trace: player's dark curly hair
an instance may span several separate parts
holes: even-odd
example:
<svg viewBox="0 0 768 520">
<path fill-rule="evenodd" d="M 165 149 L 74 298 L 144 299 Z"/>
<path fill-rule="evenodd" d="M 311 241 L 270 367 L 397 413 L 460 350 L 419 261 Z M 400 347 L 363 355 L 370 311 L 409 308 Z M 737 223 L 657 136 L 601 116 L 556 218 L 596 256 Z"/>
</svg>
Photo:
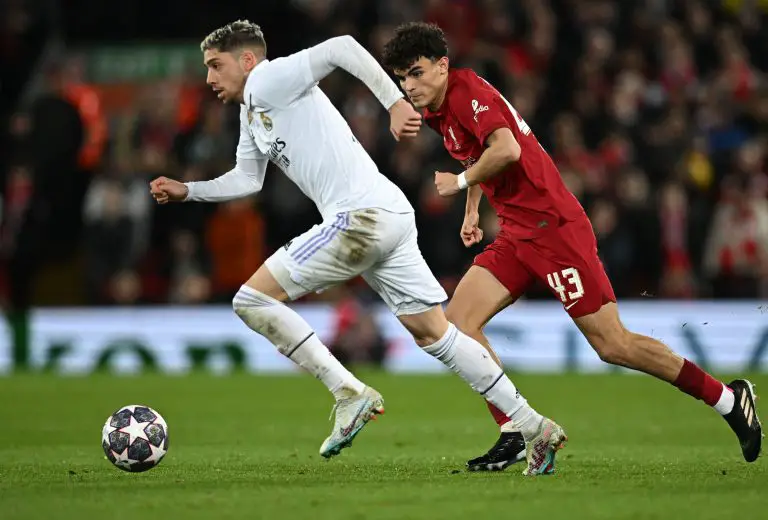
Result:
<svg viewBox="0 0 768 520">
<path fill-rule="evenodd" d="M 261 28 L 257 25 L 247 20 L 237 20 L 215 30 L 206 37 L 200 45 L 201 51 L 212 50 L 216 50 L 220 52 L 230 52 L 247 47 L 261 47 L 266 55 L 266 43 Z"/>
<path fill-rule="evenodd" d="M 441 28 L 434 24 L 422 22 L 410 22 L 398 26 L 395 30 L 394 35 L 385 45 L 382 58 L 383 65 L 391 70 L 404 70 L 411 66 L 414 62 L 423 57 L 434 61 L 448 55 L 448 47 L 445 35 Z"/>
</svg>

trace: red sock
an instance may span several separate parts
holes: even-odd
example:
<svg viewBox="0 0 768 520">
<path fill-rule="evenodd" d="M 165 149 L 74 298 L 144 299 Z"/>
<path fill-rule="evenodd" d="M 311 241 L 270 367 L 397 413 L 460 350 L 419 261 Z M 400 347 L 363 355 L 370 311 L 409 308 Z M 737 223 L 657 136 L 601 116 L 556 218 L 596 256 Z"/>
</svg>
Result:
<svg viewBox="0 0 768 520">
<path fill-rule="evenodd" d="M 695 364 L 685 359 L 682 369 L 676 379 L 672 384 L 681 390 L 697 399 L 701 400 L 710 406 L 714 406 L 720 398 L 723 392 L 723 383 L 714 378 L 700 368 Z"/>
<path fill-rule="evenodd" d="M 486 401 L 487 406 L 493 417 L 495 421 L 498 425 L 500 427 L 512 420 L 504 414 L 504 413 L 491 403 Z"/>
</svg>

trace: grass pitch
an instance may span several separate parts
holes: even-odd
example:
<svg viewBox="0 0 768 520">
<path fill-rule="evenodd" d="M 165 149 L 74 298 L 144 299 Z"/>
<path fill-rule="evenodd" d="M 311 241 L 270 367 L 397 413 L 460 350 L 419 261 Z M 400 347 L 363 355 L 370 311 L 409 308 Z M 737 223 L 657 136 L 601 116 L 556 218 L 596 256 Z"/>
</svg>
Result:
<svg viewBox="0 0 768 520">
<path fill-rule="evenodd" d="M 319 446 L 330 430 L 331 399 L 320 383 L 307 376 L 284 377 L 195 375 L 180 377 L 168 376 L 60 378 L 49 376 L 16 376 L 0 379 L 0 519 L 160 518 L 201 519 L 249 518 L 292 519 L 434 519 L 492 517 L 593 519 L 668 518 L 719 519 L 745 513 L 752 518 L 768 518 L 768 463 L 763 457 L 753 464 L 744 463 L 735 437 L 715 412 L 671 387 L 644 376 L 620 375 L 512 376 L 532 404 L 564 425 L 571 442 L 559 456 L 556 476 L 524 479 L 522 463 L 499 473 L 467 473 L 464 461 L 486 451 L 498 434 L 482 400 L 452 376 L 400 376 L 368 372 L 362 378 L 385 395 L 387 414 L 367 427 L 342 455 L 327 462 L 318 455 Z M 157 409 L 169 423 L 170 451 L 161 465 L 141 475 L 122 472 L 105 460 L 100 445 L 100 430 L 109 413 L 126 404 L 145 404 Z M 759 387 L 768 388 L 768 375 L 751 377 Z"/>
</svg>

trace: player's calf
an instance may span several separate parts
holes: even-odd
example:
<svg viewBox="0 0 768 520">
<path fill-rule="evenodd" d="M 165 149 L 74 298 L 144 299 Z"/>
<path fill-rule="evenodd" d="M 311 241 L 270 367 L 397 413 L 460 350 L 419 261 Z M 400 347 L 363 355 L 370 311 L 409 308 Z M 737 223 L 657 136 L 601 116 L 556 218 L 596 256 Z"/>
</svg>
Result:
<svg viewBox="0 0 768 520">
<path fill-rule="evenodd" d="M 574 320 L 598 354 L 606 362 L 644 372 L 667 382 L 696 399 L 703 401 L 723 416 L 738 437 L 745 460 L 752 463 L 758 456 L 761 448 L 762 430 L 755 406 L 755 398 L 752 384 L 745 380 L 736 380 L 727 385 L 712 376 L 690 361 L 678 355 L 658 340 L 626 330 L 620 322 L 615 303 L 608 303 L 595 313 Z"/>
<path fill-rule="evenodd" d="M 442 362 L 469 384 L 469 386 L 509 417 L 525 438 L 532 438 L 537 434 L 543 417 L 531 408 L 501 368 L 491 357 L 485 348 L 476 341 L 462 333 L 452 324 L 447 321 L 440 307 L 434 307 L 427 311 L 419 314 L 399 317 L 404 326 L 411 332 L 419 345 L 428 353 Z"/>
<path fill-rule="evenodd" d="M 439 360 L 465 380 L 472 388 L 505 414 L 515 425 L 525 437 L 534 435 L 542 418 L 527 402 L 501 368 L 495 362 L 481 345 L 458 330 L 451 324 L 443 337 L 433 344 L 423 347 L 425 351 Z"/>
<path fill-rule="evenodd" d="M 613 303 L 607 303 L 594 313 L 574 319 L 574 321 L 601 359 L 608 363 L 633 369 L 644 372 L 671 383 L 679 373 L 683 363 L 683 359 L 662 343 L 652 338 L 630 332 L 624 327 L 619 318 L 617 305 Z"/>
<path fill-rule="evenodd" d="M 273 343 L 280 352 L 323 382 L 337 400 L 348 396 L 362 393 L 365 385 L 346 369 L 330 352 L 303 318 L 287 306 L 273 298 L 244 284 L 233 299 L 233 307 L 235 312 L 247 326 Z"/>
<path fill-rule="evenodd" d="M 384 412 L 383 399 L 379 393 L 363 384 L 340 363 L 317 337 L 315 333 L 299 315 L 282 303 L 253 288 L 243 285 L 233 300 L 233 309 L 246 325 L 272 342 L 280 352 L 323 382 L 336 399 L 334 428 L 322 444 L 320 454 L 327 458 L 337 455 L 345 448 L 351 445 L 352 441 L 371 419 Z"/>
<path fill-rule="evenodd" d="M 465 276 L 457 289 L 455 296 L 448 305 L 445 312 L 447 320 L 452 323 L 463 333 L 481 344 L 496 363 L 503 369 L 503 364 L 485 336 L 482 329 L 487 321 L 500 310 L 508 305 L 512 299 L 507 290 L 486 271 L 474 265 Z M 491 403 L 487 402 L 489 411 L 497 424 L 502 431 L 502 435 L 496 445 L 483 456 L 468 461 L 468 467 L 481 469 L 485 467 L 484 461 L 491 461 L 494 469 L 498 469 L 498 462 L 501 458 L 505 460 L 512 458 L 511 454 L 503 453 L 497 449 L 497 445 L 510 446 L 509 437 L 503 433 L 515 433 L 517 430 L 506 415 Z M 473 292 L 477 287 L 481 287 L 484 298 L 479 302 L 461 297 L 470 286 Z M 518 433 L 515 437 L 523 438 Z"/>
</svg>

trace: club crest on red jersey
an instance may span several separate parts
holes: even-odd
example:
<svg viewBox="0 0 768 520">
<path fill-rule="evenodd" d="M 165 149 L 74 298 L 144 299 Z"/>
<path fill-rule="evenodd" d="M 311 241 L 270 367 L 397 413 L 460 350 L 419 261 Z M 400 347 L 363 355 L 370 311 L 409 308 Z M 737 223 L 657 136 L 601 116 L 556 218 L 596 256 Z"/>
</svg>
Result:
<svg viewBox="0 0 768 520">
<path fill-rule="evenodd" d="M 449 134 L 454 146 L 454 150 L 459 150 L 461 146 L 457 139 L 451 126 L 449 126 L 448 129 L 448 134 Z M 445 140 L 447 143 L 447 138 Z"/>
</svg>

